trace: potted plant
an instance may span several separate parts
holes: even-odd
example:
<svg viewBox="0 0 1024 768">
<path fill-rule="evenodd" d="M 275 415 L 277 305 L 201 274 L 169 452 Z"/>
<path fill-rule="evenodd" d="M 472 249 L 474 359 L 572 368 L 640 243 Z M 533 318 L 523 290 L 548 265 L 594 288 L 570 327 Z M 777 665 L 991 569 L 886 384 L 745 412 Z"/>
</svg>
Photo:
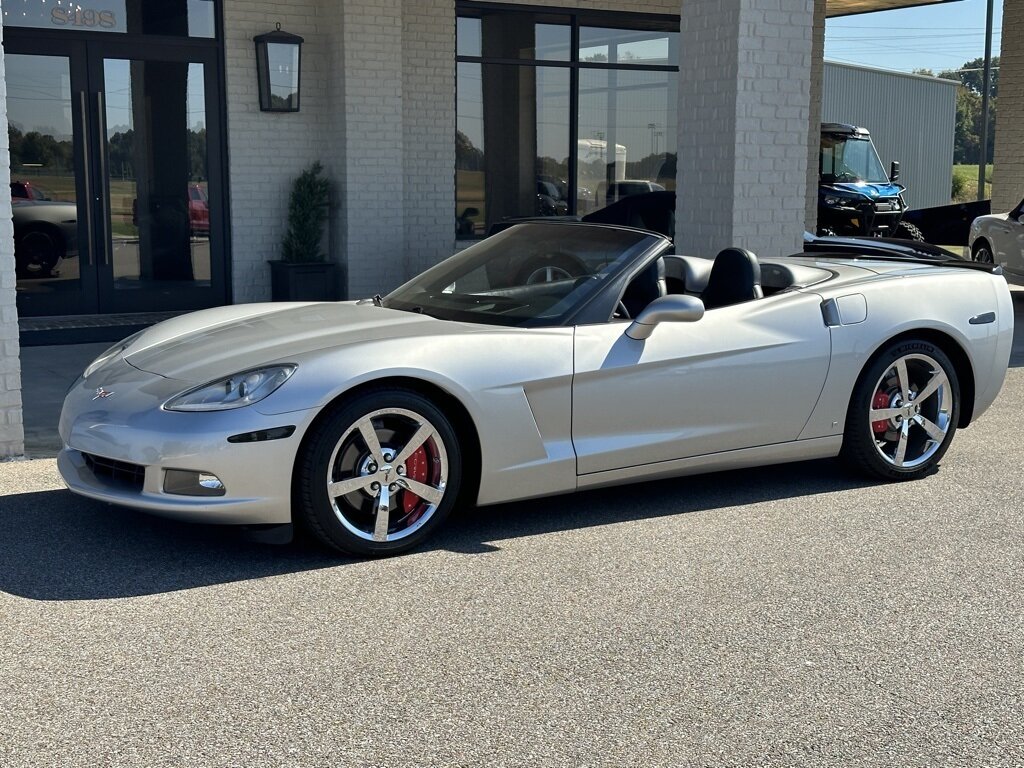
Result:
<svg viewBox="0 0 1024 768">
<path fill-rule="evenodd" d="M 326 255 L 321 247 L 323 228 L 329 214 L 330 184 L 323 174 L 323 166 L 316 161 L 295 178 L 290 192 L 287 231 L 282 244 L 282 259 L 270 261 L 273 301 L 338 301 L 337 264 L 326 260 Z"/>
</svg>

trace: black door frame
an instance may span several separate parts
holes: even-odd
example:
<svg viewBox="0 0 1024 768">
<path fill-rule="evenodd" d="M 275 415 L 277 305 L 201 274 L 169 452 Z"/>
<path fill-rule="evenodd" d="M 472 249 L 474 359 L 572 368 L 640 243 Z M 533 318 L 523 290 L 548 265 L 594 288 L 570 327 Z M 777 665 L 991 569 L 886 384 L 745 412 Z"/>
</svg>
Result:
<svg viewBox="0 0 1024 768">
<path fill-rule="evenodd" d="M 222 45 L 216 39 L 157 36 L 129 36 L 120 34 L 4 27 L 4 48 L 7 53 L 64 57 L 69 61 L 73 107 L 72 120 L 75 144 L 75 188 L 81 214 L 78 227 L 80 290 L 58 298 L 34 296 L 30 307 L 19 306 L 19 315 L 122 313 L 196 309 L 225 304 L 231 301 L 228 217 L 227 166 Z M 195 288 L 179 296 L 159 296 L 149 291 L 114 291 L 107 207 L 109 203 L 109 180 L 106 174 L 106 141 L 102 133 L 104 121 L 103 69 L 105 59 L 148 60 L 203 64 L 204 70 L 207 166 L 210 222 L 210 289 Z"/>
</svg>

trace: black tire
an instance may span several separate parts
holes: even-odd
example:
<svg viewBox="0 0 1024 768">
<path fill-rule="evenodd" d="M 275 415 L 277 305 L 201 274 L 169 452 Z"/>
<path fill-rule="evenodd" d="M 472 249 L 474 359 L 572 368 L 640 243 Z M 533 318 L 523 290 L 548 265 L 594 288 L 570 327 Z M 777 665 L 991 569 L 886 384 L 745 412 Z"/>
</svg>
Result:
<svg viewBox="0 0 1024 768">
<path fill-rule="evenodd" d="M 972 249 L 972 259 L 976 262 L 986 264 L 994 264 L 994 258 L 991 246 L 988 241 L 982 238 L 976 241 Z"/>
<path fill-rule="evenodd" d="M 541 257 L 537 257 L 528 261 L 520 270 L 516 277 L 516 285 L 524 285 L 548 282 L 552 282 L 556 280 L 574 279 L 587 274 L 586 268 L 571 256 L 556 253 Z"/>
<path fill-rule="evenodd" d="M 462 460 L 458 440 L 451 423 L 431 401 L 414 391 L 394 388 L 367 391 L 340 405 L 315 426 L 304 442 L 296 463 L 294 521 L 332 549 L 358 556 L 385 556 L 407 551 L 422 542 L 439 528 L 450 513 L 460 492 Z M 437 498 L 415 495 L 407 488 L 414 483 Z M 383 517 L 377 512 L 382 497 L 387 499 L 389 512 Z"/>
<path fill-rule="evenodd" d="M 51 276 L 54 269 L 64 255 L 65 249 L 62 239 L 56 233 L 40 228 L 25 231 L 17 238 L 15 247 L 16 269 L 17 277 L 25 279 L 42 278 Z"/>
<path fill-rule="evenodd" d="M 895 237 L 905 239 L 921 242 L 925 241 L 922 231 L 917 226 L 902 220 L 895 230 Z"/>
<path fill-rule="evenodd" d="M 932 343 L 917 339 L 908 339 L 892 344 L 875 357 L 862 372 L 852 394 L 845 425 L 841 457 L 851 467 L 867 474 L 889 480 L 913 480 L 932 472 L 946 452 L 956 430 L 960 407 L 960 390 L 955 368 L 946 354 Z"/>
</svg>

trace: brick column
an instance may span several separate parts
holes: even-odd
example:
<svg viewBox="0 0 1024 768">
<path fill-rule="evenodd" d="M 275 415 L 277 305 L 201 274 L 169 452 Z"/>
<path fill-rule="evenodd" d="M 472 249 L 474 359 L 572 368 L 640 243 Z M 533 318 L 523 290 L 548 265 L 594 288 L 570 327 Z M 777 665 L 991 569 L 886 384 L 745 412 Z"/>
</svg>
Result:
<svg viewBox="0 0 1024 768">
<path fill-rule="evenodd" d="M 713 257 L 720 249 L 734 245 L 749 248 L 760 255 L 775 256 L 799 249 L 807 215 L 810 103 L 814 0 L 685 0 L 681 6 L 679 155 L 676 250 L 681 253 Z"/>
<path fill-rule="evenodd" d="M 4 193 L 0 198 L 0 459 L 24 454 L 18 323 L 15 289 L 16 284 L 10 196 Z M 7 125 L 5 68 L 2 50 L 0 48 L 0 189 L 7 189 L 10 181 L 10 157 Z"/>
<path fill-rule="evenodd" d="M 329 142 L 334 143 L 340 202 L 338 220 L 346 266 L 349 299 L 390 291 L 403 281 L 406 260 L 403 107 L 403 24 L 401 0 L 348 0 L 331 6 L 337 21 L 332 28 L 331 51 L 333 59 L 331 103 L 336 129 L 328 129 Z M 447 174 L 452 176 L 453 160 Z"/>
<path fill-rule="evenodd" d="M 406 242 L 403 280 L 409 278 L 449 256 L 455 251 L 455 138 L 456 128 L 455 101 L 455 7 L 451 0 L 404 0 L 402 51 L 403 55 L 403 124 L 405 232 Z"/>
<path fill-rule="evenodd" d="M 817 233 L 817 222 L 819 163 L 824 71 L 824 45 L 826 14 L 826 0 L 814 0 L 810 93 L 810 109 L 808 125 L 808 157 L 805 229 L 813 234 Z"/>
<path fill-rule="evenodd" d="M 1010 211 L 1024 196 L 1024 154 L 1021 150 L 1024 145 L 1024 46 L 1020 45 L 1024 37 L 1024 3 L 1006 1 L 1003 6 L 1002 39 L 1000 58 L 998 105 L 995 131 L 994 172 L 992 191 L 992 213 Z"/>
</svg>

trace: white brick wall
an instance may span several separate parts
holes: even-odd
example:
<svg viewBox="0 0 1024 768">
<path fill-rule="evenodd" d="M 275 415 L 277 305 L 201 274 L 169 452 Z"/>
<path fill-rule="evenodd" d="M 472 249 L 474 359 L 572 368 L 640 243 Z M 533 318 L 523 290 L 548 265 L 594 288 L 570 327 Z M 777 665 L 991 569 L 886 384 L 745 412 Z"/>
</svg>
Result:
<svg viewBox="0 0 1024 768">
<path fill-rule="evenodd" d="M 1000 61 L 998 110 L 996 120 L 992 208 L 993 212 L 1006 212 L 1015 206 L 1024 194 L 1024 153 L 1020 152 L 1024 144 L 1024 43 L 1024 3 L 1008 0 L 1003 5 L 1002 34 Z"/>
<path fill-rule="evenodd" d="M 743 246 L 767 256 L 790 252 L 799 248 L 807 211 L 811 67 L 814 0 L 688 0 L 682 6 L 680 100 L 684 107 L 679 126 L 679 195 L 677 214 L 677 247 L 680 252 L 711 256 L 729 245 Z"/>
<path fill-rule="evenodd" d="M 294 0 L 286 4 L 257 0 L 232 0 L 223 4 L 224 11 L 228 148 L 233 300 L 239 303 L 270 299 L 269 260 L 280 258 L 280 246 L 286 226 L 287 206 L 291 181 L 312 161 L 319 159 L 335 172 L 324 149 L 330 146 L 323 134 L 327 109 L 325 85 L 330 75 L 326 68 L 330 41 L 323 29 L 326 20 L 317 0 Z M 273 30 L 277 20 L 287 32 L 303 36 L 301 71 L 301 110 L 297 113 L 271 113 L 259 111 L 253 36 Z"/>
<path fill-rule="evenodd" d="M 10 195 L 0 195 L 0 459 L 24 454 L 24 435 L 23 431 L 18 326 L 15 289 L 15 270 Z M 10 160 L 7 125 L 5 72 L 2 48 L 0 48 L 0 189 L 7 189 L 10 181 Z"/>
</svg>

